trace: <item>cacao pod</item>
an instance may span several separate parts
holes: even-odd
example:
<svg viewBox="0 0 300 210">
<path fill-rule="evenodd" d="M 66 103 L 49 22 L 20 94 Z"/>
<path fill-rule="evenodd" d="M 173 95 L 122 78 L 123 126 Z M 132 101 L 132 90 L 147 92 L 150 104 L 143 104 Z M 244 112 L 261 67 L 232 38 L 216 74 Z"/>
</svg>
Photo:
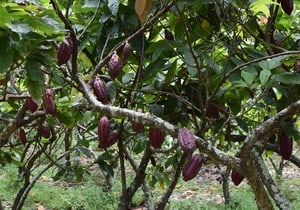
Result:
<svg viewBox="0 0 300 210">
<path fill-rule="evenodd" d="M 95 77 L 93 81 L 93 85 L 92 86 L 94 93 L 99 101 L 103 103 L 104 104 L 108 104 L 108 92 L 105 84 L 100 78 L 96 77 Z"/>
<path fill-rule="evenodd" d="M 27 141 L 26 133 L 25 133 L 24 129 L 20 129 L 20 130 L 19 134 L 20 138 L 22 144 L 25 145 Z"/>
<path fill-rule="evenodd" d="M 109 136 L 106 142 L 105 143 L 104 147 L 99 147 L 102 148 L 106 149 L 108 148 L 117 142 L 119 138 L 119 136 L 118 132 L 111 132 L 109 135 Z"/>
<path fill-rule="evenodd" d="M 37 110 L 38 106 L 36 102 L 31 98 L 33 97 L 30 97 L 26 99 L 26 104 L 31 113 L 33 113 Z"/>
<path fill-rule="evenodd" d="M 160 148 L 164 140 L 165 134 L 164 132 L 157 128 L 150 128 L 149 131 L 149 135 L 150 145 L 155 148 Z"/>
<path fill-rule="evenodd" d="M 243 181 L 244 177 L 245 176 L 243 176 L 237 171 L 233 169 L 231 173 L 231 178 L 234 184 L 237 186 Z"/>
<path fill-rule="evenodd" d="M 182 172 L 183 179 L 184 181 L 188 181 L 192 179 L 197 175 L 201 168 L 203 163 L 203 159 L 202 155 L 198 154 L 196 154 L 191 157 L 185 165 Z"/>
<path fill-rule="evenodd" d="M 185 128 L 180 128 L 178 131 L 178 140 L 179 144 L 183 151 L 187 153 L 193 151 L 196 147 L 196 143 L 194 135 L 189 129 Z"/>
<path fill-rule="evenodd" d="M 56 115 L 56 106 L 54 98 L 55 95 L 53 90 L 52 89 L 48 87 L 48 89 L 47 87 L 44 95 L 43 98 L 43 104 L 46 114 L 50 114 L 54 116 Z"/>
<path fill-rule="evenodd" d="M 127 40 L 123 48 L 123 62 L 125 62 L 128 58 L 130 54 L 131 50 L 131 46 Z"/>
<path fill-rule="evenodd" d="M 132 124 L 132 129 L 135 133 L 139 133 L 143 132 L 144 128 L 144 125 L 140 123 L 134 122 Z M 137 112 L 143 113 L 143 109 L 139 108 L 138 107 Z"/>
<path fill-rule="evenodd" d="M 51 135 L 51 128 L 49 126 L 41 125 L 39 127 L 39 131 L 42 137 L 47 138 L 45 139 L 49 139 Z"/>
<path fill-rule="evenodd" d="M 108 64 L 110 77 L 114 80 L 119 74 L 122 68 L 122 65 L 121 60 L 117 53 L 118 52 L 114 52 L 111 58 L 110 59 Z"/>
<path fill-rule="evenodd" d="M 294 6 L 294 1 L 292 0 L 281 0 L 281 6 L 284 12 L 289 15 L 292 13 Z"/>
<path fill-rule="evenodd" d="M 66 42 L 61 43 L 58 49 L 57 54 L 57 62 L 59 66 L 67 63 L 71 56 L 73 51 L 73 41 L 70 35 L 66 38 Z"/>
<path fill-rule="evenodd" d="M 292 153 L 293 147 L 293 142 L 292 138 L 288 137 L 285 133 L 286 132 L 281 132 L 280 136 L 279 137 L 279 152 L 283 159 L 288 160 L 289 160 Z"/>
<path fill-rule="evenodd" d="M 298 73 L 300 73 L 300 58 L 296 58 L 294 64 L 294 70 Z"/>
<path fill-rule="evenodd" d="M 282 50 L 278 48 L 276 48 L 276 47 L 281 47 L 282 46 L 282 42 L 276 38 L 271 38 L 271 43 L 274 45 L 273 47 L 272 47 L 271 47 L 273 52 L 275 53 L 273 54 L 277 54 L 282 52 Z M 274 46 L 275 46 L 276 46 L 275 48 Z"/>
<path fill-rule="evenodd" d="M 171 33 L 172 32 L 167 29 L 164 29 L 164 33 L 165 39 L 170 41 L 174 40 L 173 34 Z"/>
<path fill-rule="evenodd" d="M 109 137 L 110 129 L 110 124 L 109 120 L 106 116 L 102 116 L 98 123 L 98 138 L 99 142 L 98 147 L 101 148 L 105 148 Z"/>
</svg>

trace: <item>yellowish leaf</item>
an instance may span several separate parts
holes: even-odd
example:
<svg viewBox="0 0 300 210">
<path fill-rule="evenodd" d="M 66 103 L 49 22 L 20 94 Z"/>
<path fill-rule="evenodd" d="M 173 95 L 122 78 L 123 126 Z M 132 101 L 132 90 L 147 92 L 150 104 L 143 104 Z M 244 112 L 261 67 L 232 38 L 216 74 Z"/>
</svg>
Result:
<svg viewBox="0 0 300 210">
<path fill-rule="evenodd" d="M 139 20 L 143 23 L 145 23 L 147 19 L 147 15 L 145 11 L 140 15 L 138 16 Z"/>
<path fill-rule="evenodd" d="M 147 1 L 148 0 L 136 0 L 135 3 L 135 10 L 137 15 L 139 16 L 143 15 L 144 12 L 146 7 Z"/>
<path fill-rule="evenodd" d="M 149 13 L 149 12 L 152 8 L 152 0 L 146 0 L 146 2 L 145 9 L 144 9 L 147 14 Z"/>
</svg>

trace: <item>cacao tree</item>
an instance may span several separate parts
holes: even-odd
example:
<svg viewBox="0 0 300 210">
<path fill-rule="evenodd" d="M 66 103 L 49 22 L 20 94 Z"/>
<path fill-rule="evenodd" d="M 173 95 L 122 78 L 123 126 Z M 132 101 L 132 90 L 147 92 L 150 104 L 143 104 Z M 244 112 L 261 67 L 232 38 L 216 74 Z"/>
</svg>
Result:
<svg viewBox="0 0 300 210">
<path fill-rule="evenodd" d="M 139 0 L 105 1 L 92 0 L 72 1 L 54 0 L 16 1 L 0 2 L 0 25 L 0 161 L 2 165 L 14 163 L 25 180 L 13 203 L 13 209 L 21 209 L 30 190 L 43 173 L 51 167 L 58 167 L 57 178 L 66 173 L 73 173 L 79 182 L 85 174 L 85 168 L 70 158 L 83 154 L 94 159 L 106 176 L 108 185 L 112 177 L 118 172 L 113 165 L 119 164 L 122 189 L 120 196 L 119 209 L 128 209 L 133 197 L 139 188 L 143 188 L 148 209 L 164 209 L 179 179 L 188 181 L 196 176 L 202 165 L 213 164 L 228 168 L 222 174 L 225 181 L 231 173 L 233 182 L 237 185 L 245 179 L 251 187 L 259 209 L 287 209 L 291 208 L 289 203 L 270 174 L 264 158 L 266 151 L 271 151 L 299 167 L 299 160 L 292 154 L 293 142 L 298 140 L 299 133 L 296 125 L 300 111 L 299 38 L 299 3 L 295 1 L 260 0 L 250 1 L 197 0 L 187 1 L 180 0 L 164 1 Z M 152 197 L 150 185 L 154 187 L 157 181 L 167 185 L 165 192 L 158 198 Z M 128 165 L 134 173 L 132 181 L 127 180 Z M 150 176 L 152 170 L 157 170 L 161 176 Z M 44 167 L 40 172 L 34 172 L 37 166 Z M 63 157 L 67 164 L 58 164 Z"/>
</svg>

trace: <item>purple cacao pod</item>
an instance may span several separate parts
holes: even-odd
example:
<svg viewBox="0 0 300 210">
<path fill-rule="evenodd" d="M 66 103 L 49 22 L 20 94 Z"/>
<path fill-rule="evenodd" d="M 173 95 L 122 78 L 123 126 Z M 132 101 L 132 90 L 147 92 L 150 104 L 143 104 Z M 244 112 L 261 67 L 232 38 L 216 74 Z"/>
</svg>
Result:
<svg viewBox="0 0 300 210">
<path fill-rule="evenodd" d="M 144 125 L 140 123 L 134 122 L 132 122 L 132 130 L 136 133 L 140 133 L 144 131 Z M 139 108 L 135 111 L 142 113 L 143 113 L 143 109 Z"/>
<path fill-rule="evenodd" d="M 26 103 L 27 107 L 30 111 L 32 113 L 33 113 L 37 110 L 38 106 L 36 102 L 31 98 L 33 97 L 30 97 L 26 99 Z"/>
<path fill-rule="evenodd" d="M 149 135 L 150 145 L 155 148 L 160 148 L 164 140 L 165 134 L 164 132 L 157 128 L 150 128 L 149 131 Z"/>
<path fill-rule="evenodd" d="M 51 128 L 49 126 L 41 125 L 39 127 L 39 131 L 42 137 L 47 138 L 45 139 L 49 139 L 51 135 Z"/>
<path fill-rule="evenodd" d="M 117 53 L 118 52 L 114 52 L 111 58 L 110 59 L 108 64 L 110 77 L 114 80 L 119 74 L 122 68 L 122 65 L 121 60 Z"/>
<path fill-rule="evenodd" d="M 243 176 L 237 171 L 233 169 L 231 173 L 231 178 L 234 184 L 237 186 L 243 181 L 244 177 L 245 176 Z"/>
<path fill-rule="evenodd" d="M 131 46 L 127 40 L 123 48 L 123 62 L 125 62 L 128 58 L 131 52 Z"/>
<path fill-rule="evenodd" d="M 104 104 L 108 104 L 108 97 L 109 99 L 108 95 L 108 92 L 105 84 L 100 78 L 96 77 L 95 77 L 93 81 L 93 85 L 92 86 L 94 93 L 99 101 Z"/>
<path fill-rule="evenodd" d="M 106 116 L 102 116 L 98 123 L 98 138 L 99 142 L 98 147 L 101 148 L 106 148 L 106 145 L 109 137 L 110 131 L 110 124 L 109 120 Z"/>
<path fill-rule="evenodd" d="M 22 144 L 25 145 L 27 141 L 26 133 L 25 133 L 24 129 L 21 128 L 19 133 L 20 139 Z"/>
<path fill-rule="evenodd" d="M 110 133 L 104 148 L 108 148 L 117 142 L 119 138 L 119 136 L 118 132 L 112 132 Z"/>
<path fill-rule="evenodd" d="M 66 39 L 66 42 L 61 43 L 58 49 L 57 54 L 57 62 L 59 66 L 67 63 L 71 56 L 73 51 L 73 42 L 71 37 L 69 35 Z"/>
<path fill-rule="evenodd" d="M 203 159 L 202 155 L 198 154 L 196 154 L 191 157 L 185 165 L 182 172 L 183 179 L 184 181 L 188 181 L 192 179 L 197 175 L 201 168 L 203 163 Z"/>
<path fill-rule="evenodd" d="M 292 0 L 281 0 L 281 6 L 284 12 L 289 15 L 292 13 L 294 6 L 294 1 Z"/>
<path fill-rule="evenodd" d="M 292 138 L 291 138 L 284 133 L 286 132 L 281 132 L 280 136 L 279 137 L 279 152 L 283 159 L 288 160 L 289 160 L 292 153 L 293 147 L 293 142 Z"/>
<path fill-rule="evenodd" d="M 56 106 L 54 97 L 55 95 L 54 91 L 50 88 L 48 88 L 50 87 L 46 88 L 45 94 L 43 96 L 43 103 L 44 109 L 46 114 L 50 114 L 54 116 L 56 115 Z"/>
<path fill-rule="evenodd" d="M 193 151 L 196 147 L 196 143 L 194 135 L 189 129 L 185 128 L 180 128 L 178 131 L 178 140 L 179 144 L 183 151 L 187 153 Z"/>
</svg>

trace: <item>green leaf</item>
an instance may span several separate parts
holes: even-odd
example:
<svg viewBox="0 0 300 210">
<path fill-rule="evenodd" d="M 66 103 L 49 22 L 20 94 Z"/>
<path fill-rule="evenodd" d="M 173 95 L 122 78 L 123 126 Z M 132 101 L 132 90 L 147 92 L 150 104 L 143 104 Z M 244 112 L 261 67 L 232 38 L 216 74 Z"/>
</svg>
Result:
<svg viewBox="0 0 300 210">
<path fill-rule="evenodd" d="M 100 159 L 97 159 L 96 161 L 98 164 L 100 169 L 105 172 L 109 175 L 113 177 L 114 173 L 113 169 L 112 168 L 107 162 Z"/>
<path fill-rule="evenodd" d="M 267 4 L 278 4 L 276 3 L 272 0 L 256 0 L 258 1 L 253 1 L 250 5 L 250 9 L 255 13 L 253 14 L 262 13 L 266 16 L 269 16 L 270 15 L 269 8 Z"/>
<path fill-rule="evenodd" d="M 134 76 L 134 74 L 132 73 L 127 73 L 123 75 L 122 78 L 122 83 L 126 84 L 126 83 L 130 82 L 130 81 Z"/>
<path fill-rule="evenodd" d="M 23 23 L 14 23 L 12 24 L 8 23 L 5 25 L 13 31 L 19 34 L 26 34 L 30 32 L 31 30 L 32 32 L 32 27 L 31 29 L 30 25 Z"/>
<path fill-rule="evenodd" d="M 6 37 L 1 37 L 0 40 L 0 73 L 1 73 L 5 72 L 13 61 L 14 54 L 14 50 L 11 47 L 10 39 Z"/>
<path fill-rule="evenodd" d="M 108 92 L 110 101 L 114 101 L 114 100 L 116 96 L 116 88 L 114 84 L 115 83 L 111 81 L 107 83 L 106 82 L 106 87 Z"/>
<path fill-rule="evenodd" d="M 283 73 L 278 75 L 274 75 L 273 77 L 275 81 L 280 82 L 287 84 L 300 84 L 300 74 L 288 72 Z"/>
<path fill-rule="evenodd" d="M 32 81 L 36 81 L 42 83 L 44 83 L 44 75 L 40 68 L 40 66 L 37 61 L 34 57 L 30 56 L 26 59 L 27 73 L 28 73 L 27 76 L 29 76 Z"/>
<path fill-rule="evenodd" d="M 114 16 L 118 13 L 119 5 L 119 1 L 117 0 L 108 0 L 108 6 L 110 10 Z"/>
<path fill-rule="evenodd" d="M 271 71 L 269 69 L 265 69 L 261 71 L 259 77 L 260 80 L 262 85 L 265 85 L 271 75 Z"/>
<path fill-rule="evenodd" d="M 58 108 L 57 113 L 57 115 L 56 115 L 59 121 L 64 124 L 68 127 L 73 127 L 74 123 L 73 116 L 72 118 L 71 114 L 68 114 L 70 113 L 64 110 L 59 110 Z"/>
<path fill-rule="evenodd" d="M 7 23 L 11 23 L 11 18 L 9 14 L 5 8 L 1 6 L 0 7 L 0 18 L 1 16 L 0 21 L 0 26 L 1 28 L 5 28 Z"/>
<path fill-rule="evenodd" d="M 39 82 L 40 81 L 35 81 L 31 80 L 28 76 L 25 82 L 26 88 L 27 86 L 28 91 L 32 97 L 32 98 L 36 100 L 40 100 L 41 99 L 43 94 L 45 90 L 45 88 L 44 84 Z"/>
<path fill-rule="evenodd" d="M 252 73 L 250 73 L 246 71 L 242 71 L 241 74 L 242 78 L 244 79 L 248 86 L 252 86 L 251 85 L 253 82 L 255 78 L 255 75 Z"/>
</svg>

